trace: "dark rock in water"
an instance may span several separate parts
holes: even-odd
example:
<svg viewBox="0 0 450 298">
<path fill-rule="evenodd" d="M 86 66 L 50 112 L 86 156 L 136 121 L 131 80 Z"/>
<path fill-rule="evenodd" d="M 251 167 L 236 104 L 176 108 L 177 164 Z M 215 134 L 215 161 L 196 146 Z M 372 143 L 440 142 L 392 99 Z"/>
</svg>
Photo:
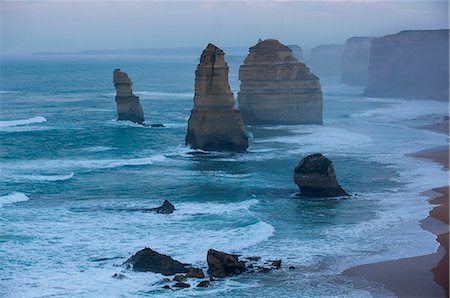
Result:
<svg viewBox="0 0 450 298">
<path fill-rule="evenodd" d="M 384 36 L 373 41 L 370 55 L 368 84 L 364 92 L 364 95 L 376 97 L 390 97 L 424 99 L 449 100 L 449 29 L 443 30 L 414 30 L 402 31 L 396 34 Z"/>
<path fill-rule="evenodd" d="M 193 149 L 200 149 L 210 151 L 223 151 L 242 152 L 246 150 L 248 146 L 248 137 L 239 110 L 235 109 L 233 95 L 229 86 L 228 77 L 229 68 L 224 59 L 224 51 L 209 43 L 203 52 L 196 70 L 194 106 L 188 122 L 188 129 L 186 137 L 186 146 L 190 146 Z"/>
<path fill-rule="evenodd" d="M 198 151 L 192 151 L 185 154 L 192 155 L 208 155 L 212 154 L 210 152 Z"/>
<path fill-rule="evenodd" d="M 170 282 L 171 280 L 168 278 L 163 278 L 161 282 L 162 283 Z"/>
<path fill-rule="evenodd" d="M 174 275 L 176 276 L 172 279 L 175 281 L 180 282 L 185 282 L 187 279 L 188 278 L 184 275 Z"/>
<path fill-rule="evenodd" d="M 140 101 L 139 97 L 132 93 L 132 83 L 127 74 L 119 69 L 115 69 L 113 73 L 113 82 L 115 86 L 116 92 L 116 97 L 115 97 L 117 106 L 118 120 L 132 121 L 133 123 L 143 124 L 144 120 L 144 113 Z"/>
<path fill-rule="evenodd" d="M 343 57 L 341 79 L 341 83 L 351 85 L 357 85 L 364 86 L 367 84 L 368 76 L 368 72 L 370 53 L 373 37 L 353 37 L 346 40 L 345 48 L 343 53 Z"/>
<path fill-rule="evenodd" d="M 211 249 L 209 249 L 207 254 L 208 272 L 210 276 L 217 277 L 222 277 L 241 274 L 245 271 L 245 262 L 239 261 L 237 256 L 218 251 Z"/>
<path fill-rule="evenodd" d="M 252 261 L 259 261 L 261 258 L 258 256 L 249 256 L 251 257 L 246 257 L 247 260 Z"/>
<path fill-rule="evenodd" d="M 322 114 L 323 102 L 320 82 L 318 77 L 313 74 L 305 64 L 300 62 L 295 58 L 291 49 L 274 39 L 265 39 L 249 49 L 249 54 L 239 69 L 239 78 L 241 85 L 238 95 L 239 106 L 245 125 L 271 124 L 322 124 Z"/>
<path fill-rule="evenodd" d="M 190 286 L 190 284 L 182 282 L 177 282 L 174 286 L 174 287 L 181 288 L 189 288 Z"/>
<path fill-rule="evenodd" d="M 275 269 L 279 269 L 281 266 L 281 260 L 273 260 L 272 262 L 271 260 L 271 264 Z"/>
<path fill-rule="evenodd" d="M 120 280 L 125 279 L 126 279 L 128 278 L 124 275 L 119 273 L 115 273 L 112 277 Z"/>
<path fill-rule="evenodd" d="M 150 124 L 151 127 L 166 127 L 162 124 Z"/>
<path fill-rule="evenodd" d="M 199 287 L 208 287 L 210 283 L 210 281 L 206 280 L 202 281 L 196 286 Z"/>
<path fill-rule="evenodd" d="M 164 214 L 168 214 L 173 213 L 175 209 L 174 205 L 167 200 L 165 200 L 162 206 L 155 208 L 144 209 L 145 212 L 154 212 Z"/>
<path fill-rule="evenodd" d="M 313 154 L 302 159 L 299 164 L 294 170 L 294 182 L 299 186 L 301 196 L 314 197 L 329 197 L 346 196 L 349 194 L 343 190 L 337 181 L 334 169 L 331 161 L 321 154 Z"/>
<path fill-rule="evenodd" d="M 205 276 L 203 270 L 199 268 L 190 268 L 186 275 L 186 277 L 191 278 L 204 278 Z"/>
<path fill-rule="evenodd" d="M 289 270 L 293 270 L 297 268 L 295 266 L 291 266 L 290 265 Z"/>
<path fill-rule="evenodd" d="M 271 271 L 271 268 L 263 267 L 259 267 L 259 271 L 257 272 L 263 273 L 267 273 Z"/>
<path fill-rule="evenodd" d="M 172 288 L 168 285 L 165 285 L 161 288 L 166 289 L 170 289 Z"/>
<path fill-rule="evenodd" d="M 188 269 L 185 265 L 173 259 L 169 256 L 158 253 L 149 248 L 145 248 L 138 252 L 133 256 L 128 259 L 124 264 L 131 264 L 134 271 L 143 272 L 151 272 L 160 273 L 164 275 L 173 275 L 179 273 L 187 273 Z"/>
</svg>

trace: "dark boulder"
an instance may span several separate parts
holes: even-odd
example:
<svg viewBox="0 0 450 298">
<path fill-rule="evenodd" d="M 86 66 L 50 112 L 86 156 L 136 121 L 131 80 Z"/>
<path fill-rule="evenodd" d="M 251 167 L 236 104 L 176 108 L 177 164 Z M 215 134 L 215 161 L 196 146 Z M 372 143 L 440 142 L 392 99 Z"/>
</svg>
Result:
<svg viewBox="0 0 450 298">
<path fill-rule="evenodd" d="M 119 273 L 116 273 L 111 277 L 122 280 L 122 279 L 126 279 L 128 278 L 124 275 Z"/>
<path fill-rule="evenodd" d="M 152 208 L 144 209 L 145 212 L 154 212 L 164 214 L 168 214 L 173 213 L 175 209 L 174 205 L 167 200 L 165 200 L 163 204 L 159 207 L 155 208 Z"/>
<path fill-rule="evenodd" d="M 190 268 L 187 274 L 186 273 L 186 277 L 191 278 L 204 278 L 205 276 L 203 270 L 199 268 Z"/>
<path fill-rule="evenodd" d="M 207 254 L 208 272 L 210 276 L 217 277 L 222 277 L 241 274 L 245 271 L 245 263 L 239 260 L 237 256 L 218 251 L 211 249 L 209 249 Z"/>
<path fill-rule="evenodd" d="M 210 283 L 210 281 L 206 280 L 204 280 L 200 282 L 197 286 L 198 287 L 208 287 Z"/>
<path fill-rule="evenodd" d="M 308 156 L 301 160 L 298 166 L 294 170 L 294 182 L 299 186 L 301 196 L 312 197 L 329 197 L 348 196 L 349 194 L 343 190 L 337 181 L 334 169 L 331 161 L 320 153 Z"/>
<path fill-rule="evenodd" d="M 151 272 L 160 273 L 164 275 L 173 275 L 177 273 L 187 273 L 188 269 L 185 265 L 180 262 L 173 259 L 169 256 L 158 253 L 149 248 L 145 248 L 138 252 L 133 256 L 128 259 L 124 264 L 131 264 L 134 271 L 145 272 Z"/>
<path fill-rule="evenodd" d="M 190 286 L 190 284 L 182 282 L 177 282 L 174 286 L 174 287 L 179 288 L 189 288 Z"/>
<path fill-rule="evenodd" d="M 187 279 L 188 278 L 184 275 L 174 275 L 176 276 L 172 279 L 175 281 L 180 282 L 185 282 Z"/>
</svg>

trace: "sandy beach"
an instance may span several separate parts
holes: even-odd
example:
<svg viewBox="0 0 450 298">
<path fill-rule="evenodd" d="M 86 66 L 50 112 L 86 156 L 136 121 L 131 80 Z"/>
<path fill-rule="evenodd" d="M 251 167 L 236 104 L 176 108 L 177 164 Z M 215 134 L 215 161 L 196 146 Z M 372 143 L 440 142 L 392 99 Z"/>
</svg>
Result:
<svg viewBox="0 0 450 298">
<path fill-rule="evenodd" d="M 436 206 L 429 213 L 428 217 L 421 221 L 422 228 L 435 234 L 440 245 L 439 249 L 435 253 L 428 255 L 357 266 L 349 269 L 343 272 L 344 275 L 352 277 L 356 280 L 361 279 L 383 284 L 383 286 L 399 297 L 449 297 L 449 249 L 448 245 L 449 237 L 449 186 L 445 186 L 436 188 L 421 194 L 429 196 L 429 203 Z M 443 170 L 448 171 L 449 165 L 449 145 L 418 152 L 413 156 L 417 158 L 430 159 L 443 165 Z M 448 135 L 448 118 L 438 124 L 426 126 L 421 128 L 430 130 Z"/>
</svg>

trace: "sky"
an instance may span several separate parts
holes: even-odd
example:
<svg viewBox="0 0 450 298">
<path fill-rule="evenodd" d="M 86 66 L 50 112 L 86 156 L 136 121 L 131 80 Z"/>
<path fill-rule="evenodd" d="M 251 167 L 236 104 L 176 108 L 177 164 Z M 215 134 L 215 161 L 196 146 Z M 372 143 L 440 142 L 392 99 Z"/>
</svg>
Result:
<svg viewBox="0 0 450 298">
<path fill-rule="evenodd" d="M 26 55 L 36 52 L 67 52 L 83 50 L 101 50 L 188 47 L 204 47 L 209 41 L 220 47 L 233 46 L 253 46 L 258 39 L 275 38 L 286 44 L 297 44 L 308 50 L 316 45 L 334 43 L 343 44 L 347 38 L 354 36 L 380 36 L 410 29 L 441 29 L 449 27 L 448 10 L 448 1 L 408 1 L 404 0 L 386 1 L 371 0 L 365 1 L 356 0 L 318 1 L 136 1 L 48 1 L 0 1 L 1 42 L 0 49 L 2 55 Z"/>
</svg>

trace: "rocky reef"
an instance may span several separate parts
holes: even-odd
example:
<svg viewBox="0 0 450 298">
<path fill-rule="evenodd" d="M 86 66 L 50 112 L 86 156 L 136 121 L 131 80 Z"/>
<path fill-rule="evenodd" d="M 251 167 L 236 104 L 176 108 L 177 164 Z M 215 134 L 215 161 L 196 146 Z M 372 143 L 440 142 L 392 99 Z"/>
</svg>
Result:
<svg viewBox="0 0 450 298">
<path fill-rule="evenodd" d="M 207 254 L 208 272 L 210 276 L 215 277 L 222 277 L 240 274 L 245 271 L 245 263 L 239 260 L 237 256 L 218 251 L 213 249 L 209 249 Z"/>
<path fill-rule="evenodd" d="M 115 86 L 116 92 L 116 96 L 115 98 L 117 106 L 118 120 L 131 121 L 139 124 L 143 124 L 144 120 L 144 114 L 142 106 L 141 106 L 139 97 L 132 93 L 132 83 L 127 74 L 119 69 L 115 69 L 113 73 L 113 82 Z"/>
<path fill-rule="evenodd" d="M 243 119 L 246 125 L 265 124 L 321 124 L 323 103 L 320 81 L 318 77 L 311 73 L 308 67 L 295 58 L 291 49 L 274 39 L 267 39 L 250 48 L 249 53 L 239 71 L 239 77 L 241 84 L 238 100 Z"/>
<path fill-rule="evenodd" d="M 248 146 L 248 139 L 243 121 L 239 110 L 235 109 L 233 95 L 229 86 L 228 77 L 229 68 L 224 58 L 224 52 L 213 44 L 209 44 L 204 50 L 200 58 L 200 62 L 196 68 L 194 107 L 191 113 L 188 123 L 188 129 L 186 139 L 186 145 L 194 149 L 200 149 L 208 151 L 227 151 L 240 152 L 245 151 Z"/>
<path fill-rule="evenodd" d="M 318 152 L 317 154 L 310 155 L 302 159 L 299 164 L 294 170 L 294 180 L 300 190 L 300 196 L 315 197 L 329 197 L 346 196 L 349 194 L 342 189 L 337 180 L 332 162 L 327 158 Z"/>
<path fill-rule="evenodd" d="M 320 76 L 325 75 L 339 75 L 340 77 L 342 66 L 342 59 L 345 46 L 337 44 L 329 44 L 325 45 L 320 45 L 315 47 L 311 50 L 310 57 L 308 61 L 308 65 L 314 73 Z"/>
<path fill-rule="evenodd" d="M 169 256 L 161 254 L 149 248 L 144 248 L 128 259 L 125 264 L 131 264 L 134 271 L 143 272 L 151 272 L 160 273 L 164 275 L 173 275 L 177 273 L 185 273 L 189 272 L 189 268 L 187 268 L 185 264 L 179 262 L 173 259 Z"/>
<path fill-rule="evenodd" d="M 373 41 L 370 55 L 368 84 L 365 90 L 364 94 L 368 96 L 379 97 L 389 97 L 448 100 L 449 94 L 449 29 L 444 30 L 418 30 L 402 31 L 396 34 L 384 36 Z"/>
<path fill-rule="evenodd" d="M 342 59 L 342 64 L 341 83 L 351 85 L 355 85 L 366 86 L 368 78 L 368 68 L 369 64 L 370 52 L 372 41 L 375 37 L 352 37 L 347 40 L 345 46 Z"/>
</svg>

